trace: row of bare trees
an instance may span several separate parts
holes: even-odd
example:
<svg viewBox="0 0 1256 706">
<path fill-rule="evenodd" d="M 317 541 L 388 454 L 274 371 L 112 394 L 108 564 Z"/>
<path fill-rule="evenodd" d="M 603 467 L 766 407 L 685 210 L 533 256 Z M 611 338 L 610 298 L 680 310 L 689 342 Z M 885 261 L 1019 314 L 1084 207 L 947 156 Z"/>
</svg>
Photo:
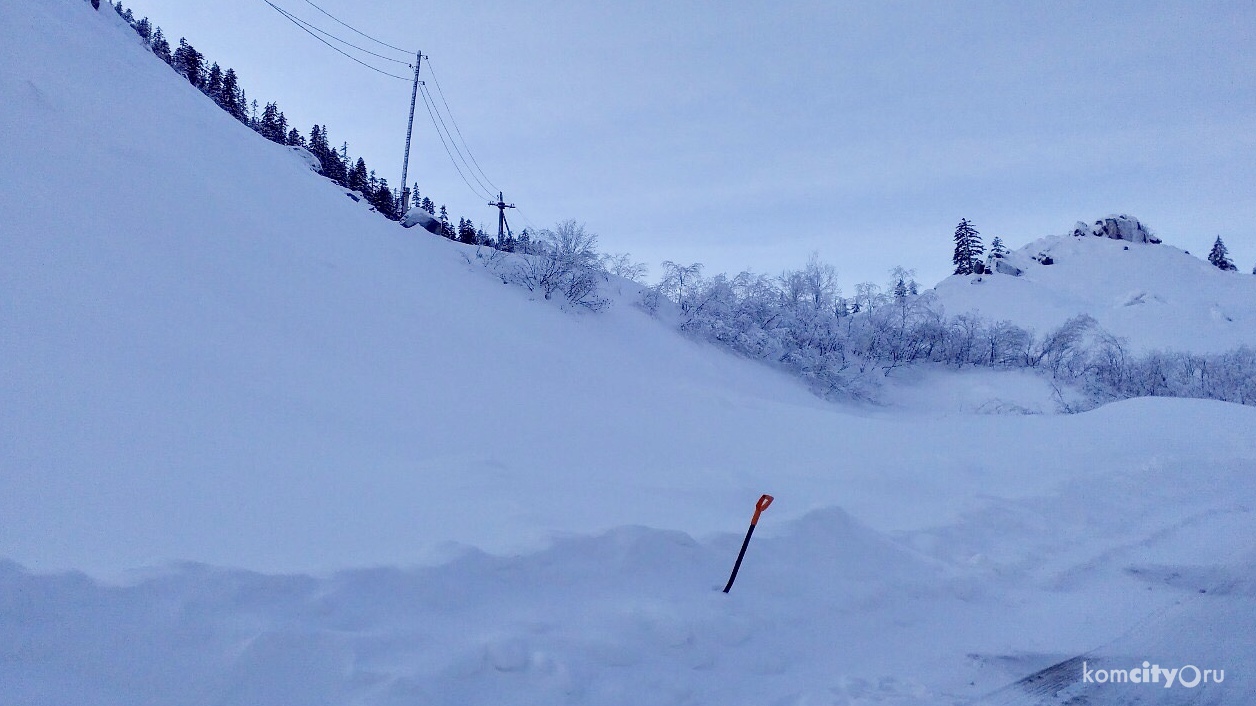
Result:
<svg viewBox="0 0 1256 706">
<path fill-rule="evenodd" d="M 834 268 L 813 257 L 804 268 L 772 277 L 751 272 L 705 277 L 699 264 L 664 263 L 662 279 L 643 296 L 642 307 L 660 314 L 666 301 L 681 330 L 729 348 L 742 355 L 780 365 L 802 376 L 823 396 L 872 397 L 879 379 L 899 367 L 920 363 L 1032 370 L 1081 391 L 1086 402 L 1070 406 L 1073 411 L 1116 400 L 1141 396 L 1195 397 L 1256 405 L 1256 351 L 1246 347 L 1215 355 L 1165 351 L 1134 354 L 1087 315 L 1080 315 L 1041 335 L 1006 321 L 990 321 L 973 314 L 948 315 L 931 294 L 918 294 L 910 272 L 897 267 L 886 289 L 864 283 L 851 298 L 841 296 Z"/>
</svg>

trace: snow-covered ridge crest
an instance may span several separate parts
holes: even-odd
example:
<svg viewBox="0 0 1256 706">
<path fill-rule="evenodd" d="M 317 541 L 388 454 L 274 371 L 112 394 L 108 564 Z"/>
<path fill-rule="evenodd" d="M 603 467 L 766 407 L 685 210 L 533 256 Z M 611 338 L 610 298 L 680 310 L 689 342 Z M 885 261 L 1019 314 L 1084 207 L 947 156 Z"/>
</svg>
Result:
<svg viewBox="0 0 1256 706">
<path fill-rule="evenodd" d="M 1079 225 L 1067 234 L 1047 236 L 1032 241 L 1002 257 L 994 274 L 947 277 L 932 292 L 950 315 L 972 312 L 992 321 L 1006 320 L 1041 334 L 1082 313 L 1093 317 L 1102 328 L 1125 340 L 1130 351 L 1169 350 L 1203 353 L 1256 345 L 1256 277 L 1238 272 L 1224 272 L 1185 251 L 1164 242 L 1135 217 L 1121 215 L 1098 220 L 1094 226 Z"/>
</svg>

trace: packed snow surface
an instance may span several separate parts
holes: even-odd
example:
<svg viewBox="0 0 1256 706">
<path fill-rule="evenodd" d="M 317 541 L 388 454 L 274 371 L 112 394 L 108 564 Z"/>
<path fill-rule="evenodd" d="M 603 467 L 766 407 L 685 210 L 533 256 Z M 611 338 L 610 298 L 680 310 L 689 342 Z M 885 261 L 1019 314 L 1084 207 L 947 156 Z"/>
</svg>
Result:
<svg viewBox="0 0 1256 706">
<path fill-rule="evenodd" d="M 598 315 L 570 311 L 491 276 L 474 249 L 391 224 L 228 116 L 151 55 L 113 13 L 76 0 L 0 3 L 0 126 L 11 138 L 0 183 L 0 552 L 0 704 L 857 704 L 1016 703 L 1250 703 L 1255 697 L 1256 410 L 1211 401 L 1134 399 L 1078 415 L 1053 415 L 1041 378 L 922 369 L 895 380 L 885 408 L 824 403 L 787 375 L 683 338 L 633 306 L 635 285 L 610 282 L 611 310 Z M 1172 248 L 1046 240 L 1061 269 L 942 283 L 950 306 L 1000 303 L 1014 320 L 1041 324 L 1111 298 L 1084 276 L 1124 259 L 1189 281 L 1139 283 L 1170 317 L 1210 300 L 1232 320 L 1194 330 L 1198 345 L 1231 346 L 1226 326 L 1250 323 L 1230 279 L 1206 293 Z M 1127 669 L 1143 662 L 1225 670 L 1225 681 L 1189 687 L 1084 682 L 1082 668 Z M 720 593 L 756 498 L 773 493 L 732 593 Z M 74 194 L 71 218 L 39 194 Z M 1117 330 L 1122 320 L 1090 311 Z"/>
</svg>

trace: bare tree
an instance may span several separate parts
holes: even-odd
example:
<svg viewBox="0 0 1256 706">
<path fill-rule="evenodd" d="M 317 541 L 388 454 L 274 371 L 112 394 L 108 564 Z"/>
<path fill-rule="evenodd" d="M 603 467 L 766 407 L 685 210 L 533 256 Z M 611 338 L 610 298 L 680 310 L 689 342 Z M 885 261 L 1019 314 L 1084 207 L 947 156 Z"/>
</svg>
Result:
<svg viewBox="0 0 1256 706">
<path fill-rule="evenodd" d="M 623 278 L 636 283 L 642 283 L 648 271 L 648 267 L 645 263 L 633 262 L 629 253 L 618 253 L 616 254 L 606 254 L 600 256 L 602 267 L 611 275 Z"/>
<path fill-rule="evenodd" d="M 582 224 L 569 220 L 560 223 L 552 230 L 542 230 L 530 248 L 531 254 L 521 254 L 507 278 L 533 291 L 540 291 L 545 299 L 551 299 L 556 292 L 561 294 L 569 303 L 596 311 L 605 307 L 609 301 L 599 296 L 599 282 L 606 281 L 606 273 L 596 249 L 597 235 L 588 232 Z"/>
</svg>

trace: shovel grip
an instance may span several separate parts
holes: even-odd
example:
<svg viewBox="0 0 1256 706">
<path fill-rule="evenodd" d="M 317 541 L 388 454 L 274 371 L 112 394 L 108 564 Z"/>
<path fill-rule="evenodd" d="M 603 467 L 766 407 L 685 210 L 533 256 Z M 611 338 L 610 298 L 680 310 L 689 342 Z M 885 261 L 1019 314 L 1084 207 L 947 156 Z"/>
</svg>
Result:
<svg viewBox="0 0 1256 706">
<path fill-rule="evenodd" d="M 751 521 L 751 526 L 756 525 L 763 511 L 769 507 L 774 498 L 771 495 L 763 494 L 756 504 L 756 508 Z"/>
</svg>

